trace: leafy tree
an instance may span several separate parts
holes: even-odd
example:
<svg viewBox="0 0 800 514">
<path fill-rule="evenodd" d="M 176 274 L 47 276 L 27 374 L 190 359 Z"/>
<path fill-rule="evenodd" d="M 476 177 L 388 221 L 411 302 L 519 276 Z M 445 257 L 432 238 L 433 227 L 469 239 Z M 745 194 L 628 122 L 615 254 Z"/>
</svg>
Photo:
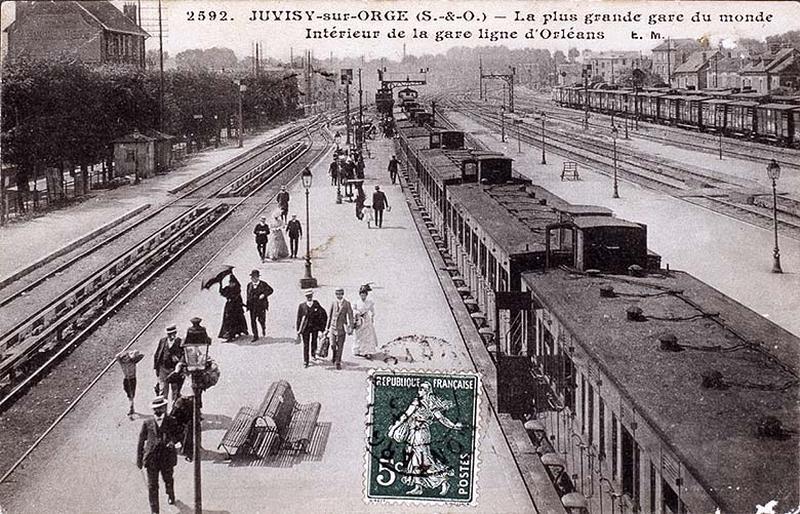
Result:
<svg viewBox="0 0 800 514">
<path fill-rule="evenodd" d="M 579 57 L 580 53 L 578 49 L 574 47 L 571 47 L 568 52 L 569 62 L 573 63 L 576 62 L 577 57 Z"/>
</svg>

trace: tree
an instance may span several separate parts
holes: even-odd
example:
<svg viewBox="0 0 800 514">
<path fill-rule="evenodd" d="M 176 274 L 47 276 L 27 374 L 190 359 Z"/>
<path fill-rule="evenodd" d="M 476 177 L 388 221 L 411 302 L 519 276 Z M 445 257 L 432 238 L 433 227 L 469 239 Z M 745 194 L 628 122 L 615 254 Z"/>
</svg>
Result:
<svg viewBox="0 0 800 514">
<path fill-rule="evenodd" d="M 753 57 L 764 53 L 768 49 L 765 43 L 759 40 L 750 38 L 741 38 L 736 41 L 736 48 L 747 57 Z"/>
<path fill-rule="evenodd" d="M 767 47 L 788 47 L 800 50 L 800 30 L 794 30 L 780 34 L 766 37 Z"/>
<path fill-rule="evenodd" d="M 568 51 L 569 62 L 573 63 L 576 62 L 577 57 L 579 57 L 580 53 L 577 48 L 573 47 L 571 47 Z"/>
</svg>

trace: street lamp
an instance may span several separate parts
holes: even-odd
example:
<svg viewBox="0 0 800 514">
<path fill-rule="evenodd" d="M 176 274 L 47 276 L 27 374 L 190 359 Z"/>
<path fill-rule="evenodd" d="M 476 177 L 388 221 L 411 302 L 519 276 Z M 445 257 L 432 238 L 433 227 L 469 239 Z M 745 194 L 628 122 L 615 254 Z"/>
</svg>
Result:
<svg viewBox="0 0 800 514">
<path fill-rule="evenodd" d="M 618 134 L 618 130 L 616 126 L 612 124 L 611 130 L 613 143 L 613 198 L 619 198 L 618 188 L 617 161 L 617 149 L 616 142 Z"/>
<path fill-rule="evenodd" d="M 772 180 L 773 204 L 773 215 L 774 237 L 773 264 L 772 273 L 782 273 L 782 270 L 780 262 L 780 253 L 778 243 L 778 231 L 777 208 L 777 200 L 776 183 L 780 176 L 781 168 L 774 158 L 772 159 L 766 169 L 768 178 Z"/>
<path fill-rule="evenodd" d="M 187 371 L 192 375 L 192 388 L 194 393 L 193 410 L 193 432 L 194 440 L 193 451 L 194 473 L 195 514 L 202 514 L 201 469 L 200 449 L 201 445 L 201 427 L 200 423 L 201 415 L 201 401 L 202 389 L 199 374 L 205 370 L 208 362 L 208 352 L 211 342 L 205 328 L 200 325 L 201 319 L 197 317 L 190 319 L 191 325 L 187 331 L 185 338 L 182 344 Z"/>
<path fill-rule="evenodd" d="M 310 169 L 307 165 L 301 174 L 301 178 L 302 184 L 305 190 L 306 206 L 306 244 L 305 267 L 305 275 L 300 281 L 300 286 L 302 289 L 317 288 L 317 280 L 312 276 L 310 255 L 309 220 L 309 190 L 312 184 L 312 174 Z M 340 194 L 337 186 L 337 199 L 340 200 Z"/>
<path fill-rule="evenodd" d="M 545 148 L 546 144 L 545 139 L 545 128 L 546 114 L 544 111 L 541 114 L 542 130 L 542 157 L 541 164 L 546 165 L 546 159 Z"/>
</svg>

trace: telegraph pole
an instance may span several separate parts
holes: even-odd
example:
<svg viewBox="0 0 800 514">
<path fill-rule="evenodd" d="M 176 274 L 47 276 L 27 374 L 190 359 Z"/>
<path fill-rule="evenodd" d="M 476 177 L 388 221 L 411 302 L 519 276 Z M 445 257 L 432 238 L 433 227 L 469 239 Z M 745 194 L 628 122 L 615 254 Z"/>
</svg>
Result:
<svg viewBox="0 0 800 514">
<path fill-rule="evenodd" d="M 363 144 L 364 135 L 363 132 L 363 101 L 362 78 L 362 69 L 360 68 L 358 69 L 359 103 L 359 126 L 357 130 L 356 138 L 359 151 L 360 151 Z"/>
<path fill-rule="evenodd" d="M 159 79 L 159 129 L 162 133 L 164 130 L 163 120 L 164 116 L 164 70 L 163 47 L 162 7 L 160 0 L 158 2 L 159 43 L 159 72 L 160 70 Z"/>
</svg>

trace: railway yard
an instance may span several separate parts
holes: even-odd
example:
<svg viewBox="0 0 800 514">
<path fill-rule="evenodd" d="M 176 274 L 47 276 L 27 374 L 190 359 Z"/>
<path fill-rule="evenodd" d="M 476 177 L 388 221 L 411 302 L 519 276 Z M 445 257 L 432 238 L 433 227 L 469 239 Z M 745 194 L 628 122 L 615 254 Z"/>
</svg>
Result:
<svg viewBox="0 0 800 514">
<path fill-rule="evenodd" d="M 220 382 L 203 397 L 203 461 L 207 512 L 263 512 L 264 484 L 270 484 L 270 511 L 292 510 L 298 500 L 313 511 L 435 512 L 439 504 L 364 504 L 363 482 L 366 381 L 370 368 L 476 370 L 483 380 L 478 512 L 568 512 L 575 500 L 588 512 L 734 512 L 771 498 L 787 509 L 798 502 L 797 459 L 800 306 L 800 150 L 596 112 L 586 113 L 521 88 L 514 113 L 507 112 L 497 91 L 482 100 L 475 90 L 422 95 L 408 88 L 387 106 L 385 93 L 361 115 L 395 132 L 372 140 L 362 185 L 383 187 L 391 207 L 382 230 L 353 216 L 351 200 L 337 201 L 327 173 L 332 151 L 347 126 L 338 112 L 306 117 L 253 138 L 242 151 L 228 151 L 213 164 L 197 164 L 180 177 L 151 181 L 149 195 L 133 186 L 120 193 L 126 200 L 113 214 L 87 204 L 54 220 L 53 241 L 37 250 L 17 227 L 5 233 L 0 282 L 0 505 L 10 512 L 141 512 L 146 508 L 144 489 L 133 463 L 136 435 L 152 393 L 151 356 L 165 326 L 177 322 L 181 336 L 190 317 L 200 316 L 214 341 L 210 349 L 223 372 Z M 277 193 L 286 184 L 292 195 L 290 214 L 300 214 L 318 284 L 314 296 L 327 308 L 337 285 L 354 299 L 361 284 L 372 284 L 381 350 L 372 361 L 346 355 L 340 379 L 333 367 L 318 362 L 303 370 L 294 324 L 303 260 L 259 261 L 252 242 L 253 225 L 260 216 L 275 216 Z M 296 397 L 322 402 L 320 417 L 304 454 L 283 451 L 246 462 L 217 447 L 240 416 L 240 405 L 256 402 L 268 383 L 279 378 L 290 381 Z M 222 300 L 199 287 L 209 270 L 233 265 L 241 279 L 254 267 L 275 288 L 265 342 L 223 341 L 216 337 Z M 130 348 L 144 352 L 136 416 L 125 418 L 115 355 Z M 189 511 L 190 464 L 179 463 L 176 473 L 178 503 L 171 512 Z M 784 273 L 771 273 L 773 230 L 779 235 Z M 783 171 L 774 196 L 765 168 L 773 161 Z M 400 184 L 389 183 L 387 165 L 392 154 L 399 158 Z M 97 483 L 63 479 L 91 469 Z M 306 167 L 314 181 L 303 191 L 298 178 Z M 339 474 L 345 466 L 360 473 Z"/>
</svg>

